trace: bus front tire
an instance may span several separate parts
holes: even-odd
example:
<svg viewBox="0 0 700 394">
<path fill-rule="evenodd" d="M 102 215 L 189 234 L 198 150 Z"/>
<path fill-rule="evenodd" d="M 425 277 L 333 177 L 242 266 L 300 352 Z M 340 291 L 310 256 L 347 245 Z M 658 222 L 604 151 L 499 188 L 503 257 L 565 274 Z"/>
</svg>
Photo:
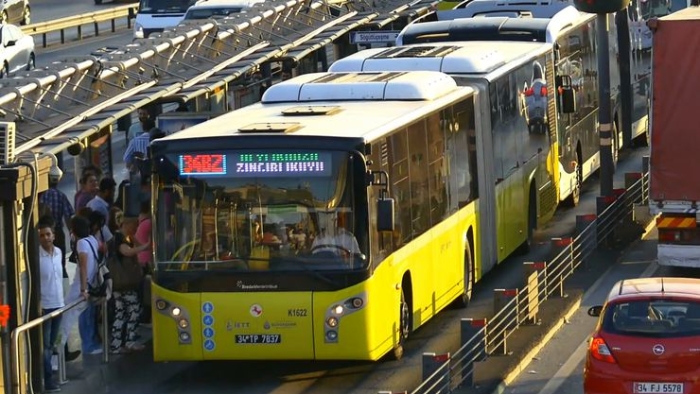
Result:
<svg viewBox="0 0 700 394">
<path fill-rule="evenodd" d="M 404 288 L 401 289 L 401 297 L 399 309 L 399 336 L 398 341 L 392 352 L 393 360 L 400 360 L 404 354 L 404 346 L 405 342 L 408 338 L 410 331 L 411 314 L 410 307 L 406 300 Z"/>
</svg>

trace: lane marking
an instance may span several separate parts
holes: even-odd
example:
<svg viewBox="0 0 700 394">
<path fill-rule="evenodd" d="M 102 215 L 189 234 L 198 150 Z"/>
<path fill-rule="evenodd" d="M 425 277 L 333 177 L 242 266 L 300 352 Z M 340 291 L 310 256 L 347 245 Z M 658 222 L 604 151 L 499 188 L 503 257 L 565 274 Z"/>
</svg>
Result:
<svg viewBox="0 0 700 394">
<path fill-rule="evenodd" d="M 588 347 L 588 343 L 589 337 L 583 340 L 572 354 L 547 383 L 537 394 L 555 394 L 564 383 L 571 375 L 585 357 Z M 658 268 L 658 264 L 653 262 L 644 270 L 640 276 L 640 278 L 650 277 Z M 583 298 L 584 298 L 596 291 L 605 276 L 605 274 L 596 281 L 586 293 Z"/>
</svg>

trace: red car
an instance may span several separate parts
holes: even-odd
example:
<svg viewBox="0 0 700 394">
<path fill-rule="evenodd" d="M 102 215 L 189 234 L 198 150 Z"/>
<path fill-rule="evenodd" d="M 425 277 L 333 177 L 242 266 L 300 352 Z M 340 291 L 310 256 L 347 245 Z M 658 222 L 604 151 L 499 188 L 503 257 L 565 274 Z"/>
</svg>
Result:
<svg viewBox="0 0 700 394">
<path fill-rule="evenodd" d="M 663 277 L 632 279 L 620 281 L 612 289 L 604 305 L 591 307 L 587 314 L 600 318 L 590 341 L 584 372 L 584 393 L 589 394 L 636 394 L 657 393 L 700 394 L 700 279 Z"/>
</svg>

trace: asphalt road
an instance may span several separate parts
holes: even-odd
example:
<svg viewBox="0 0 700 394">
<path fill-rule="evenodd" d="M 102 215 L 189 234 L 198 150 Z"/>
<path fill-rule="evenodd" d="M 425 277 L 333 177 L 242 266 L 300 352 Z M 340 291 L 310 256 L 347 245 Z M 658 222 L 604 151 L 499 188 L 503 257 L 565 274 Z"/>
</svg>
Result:
<svg viewBox="0 0 700 394">
<path fill-rule="evenodd" d="M 619 262 L 610 267 L 585 294 L 580 308 L 572 317 L 569 324 L 564 326 L 555 336 L 535 357 L 516 380 L 506 389 L 505 394 L 553 394 L 558 393 L 583 394 L 583 369 L 588 345 L 587 341 L 598 320 L 587 315 L 587 309 L 591 306 L 602 304 L 613 285 L 619 280 L 632 278 L 656 276 L 682 276 L 700 277 L 700 270 L 682 269 L 667 267 L 661 267 L 656 264 L 656 230 L 652 230 L 645 239 L 634 244 Z"/>
<path fill-rule="evenodd" d="M 104 10 L 109 8 L 138 2 L 138 0 L 126 1 L 118 1 L 112 2 L 105 0 L 103 5 L 95 5 L 93 0 L 72 0 L 68 1 L 62 0 L 29 0 L 30 2 L 32 23 L 43 22 L 69 16 Z"/>
<path fill-rule="evenodd" d="M 65 17 L 105 10 L 113 7 L 138 2 L 132 1 L 106 2 L 101 5 L 95 5 L 93 0 L 73 0 L 69 1 L 51 0 L 30 0 L 31 12 L 31 23 L 45 22 Z M 78 33 L 77 28 L 73 28 L 65 30 L 65 44 L 60 44 L 60 32 L 50 33 L 47 36 L 48 48 L 60 48 L 65 45 L 70 46 L 71 43 L 78 43 L 78 45 L 84 45 L 89 43 L 89 38 L 95 36 L 93 24 L 89 24 L 82 27 L 83 40 L 78 40 Z M 116 31 L 125 35 L 129 39 L 123 39 L 124 44 L 132 40 L 131 30 L 127 28 L 127 20 L 125 16 L 116 20 Z M 98 24 L 100 37 L 108 37 L 114 35 L 111 31 L 111 22 L 107 21 Z M 35 35 L 34 40 L 37 54 L 42 53 L 46 49 L 42 47 L 42 35 Z M 41 67 L 41 65 L 38 61 L 36 66 Z"/>
</svg>

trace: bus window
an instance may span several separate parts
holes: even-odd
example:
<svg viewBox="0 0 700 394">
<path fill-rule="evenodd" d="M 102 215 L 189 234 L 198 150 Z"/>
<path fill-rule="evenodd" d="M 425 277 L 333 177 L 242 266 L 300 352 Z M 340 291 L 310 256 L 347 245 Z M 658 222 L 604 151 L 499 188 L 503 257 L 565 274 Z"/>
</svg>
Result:
<svg viewBox="0 0 700 394">
<path fill-rule="evenodd" d="M 409 126 L 407 132 L 408 136 L 409 158 L 410 200 L 411 198 L 411 224 L 412 238 L 416 237 L 428 230 L 430 226 L 429 209 L 430 211 L 430 192 L 429 187 L 428 162 L 426 132 L 426 121 L 422 120 Z"/>
<path fill-rule="evenodd" d="M 444 114 L 448 111 L 443 111 L 442 114 L 435 113 L 429 116 L 427 121 L 428 131 L 427 139 L 428 143 L 428 152 L 430 203 L 429 202 L 431 226 L 443 221 L 441 220 L 447 216 L 447 176 L 445 150 L 446 152 L 445 133 L 448 124 Z"/>
<path fill-rule="evenodd" d="M 405 129 L 395 133 L 387 138 L 389 157 L 389 162 L 393 164 L 390 172 L 391 188 L 391 192 L 396 202 L 396 232 L 395 239 L 397 242 L 397 248 L 411 240 L 411 217 L 410 194 L 408 160 L 408 154 L 407 150 L 408 146 Z"/>
<path fill-rule="evenodd" d="M 447 148 L 450 186 L 449 191 L 449 208 L 452 213 L 478 197 L 477 164 L 474 110 L 473 102 L 470 100 L 459 103 L 444 112 L 447 119 L 452 119 L 452 126 L 448 126 Z"/>
</svg>

